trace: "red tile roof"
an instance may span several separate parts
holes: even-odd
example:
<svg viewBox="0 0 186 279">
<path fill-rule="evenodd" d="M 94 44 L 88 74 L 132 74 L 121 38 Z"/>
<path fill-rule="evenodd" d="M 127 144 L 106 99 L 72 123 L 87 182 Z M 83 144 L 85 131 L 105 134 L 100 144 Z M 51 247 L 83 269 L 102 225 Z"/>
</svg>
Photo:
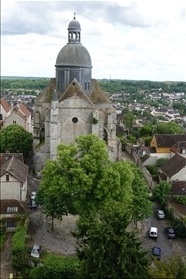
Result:
<svg viewBox="0 0 186 279">
<path fill-rule="evenodd" d="M 0 103 L 6 112 L 9 112 L 10 108 L 10 106 L 8 102 L 3 98 L 1 100 L 0 98 Z"/>
</svg>

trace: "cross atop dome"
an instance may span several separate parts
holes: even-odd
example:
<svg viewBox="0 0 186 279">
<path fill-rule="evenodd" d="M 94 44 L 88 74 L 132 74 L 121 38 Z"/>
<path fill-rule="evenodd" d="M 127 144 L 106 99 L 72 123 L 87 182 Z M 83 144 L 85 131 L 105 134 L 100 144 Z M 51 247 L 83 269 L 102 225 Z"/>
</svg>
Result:
<svg viewBox="0 0 186 279">
<path fill-rule="evenodd" d="M 74 21 L 76 18 L 76 13 L 74 11 Z"/>
</svg>

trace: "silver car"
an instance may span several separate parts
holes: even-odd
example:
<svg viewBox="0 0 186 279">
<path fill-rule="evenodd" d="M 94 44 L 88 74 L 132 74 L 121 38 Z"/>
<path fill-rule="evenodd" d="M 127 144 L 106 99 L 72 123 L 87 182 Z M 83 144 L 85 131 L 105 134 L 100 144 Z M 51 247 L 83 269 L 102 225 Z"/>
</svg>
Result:
<svg viewBox="0 0 186 279">
<path fill-rule="evenodd" d="M 41 257 L 40 256 L 41 250 L 41 246 L 39 245 L 34 245 L 31 251 L 31 256 L 37 258 Z"/>
<path fill-rule="evenodd" d="M 165 214 L 164 214 L 163 210 L 156 210 L 155 213 L 158 219 L 164 219 L 165 218 Z"/>
</svg>

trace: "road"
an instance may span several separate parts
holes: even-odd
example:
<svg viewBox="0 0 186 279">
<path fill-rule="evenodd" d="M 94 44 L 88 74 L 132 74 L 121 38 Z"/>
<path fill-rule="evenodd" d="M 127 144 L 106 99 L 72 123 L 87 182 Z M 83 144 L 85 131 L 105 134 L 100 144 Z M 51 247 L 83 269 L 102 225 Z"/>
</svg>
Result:
<svg viewBox="0 0 186 279">
<path fill-rule="evenodd" d="M 168 239 L 165 234 L 164 231 L 165 227 L 171 226 L 168 220 L 166 219 L 158 220 L 154 213 L 152 216 L 144 221 L 146 229 L 142 238 L 144 242 L 144 247 L 150 252 L 152 247 L 157 246 L 161 248 L 162 256 L 162 258 L 167 258 L 174 255 L 174 253 L 178 253 L 183 255 L 186 256 L 186 239 L 177 238 L 175 239 Z M 157 240 L 153 239 L 149 239 L 148 233 L 147 232 L 150 227 L 157 227 L 158 229 L 158 236 Z M 155 205 L 154 210 L 157 209 L 157 205 L 156 207 Z"/>
</svg>

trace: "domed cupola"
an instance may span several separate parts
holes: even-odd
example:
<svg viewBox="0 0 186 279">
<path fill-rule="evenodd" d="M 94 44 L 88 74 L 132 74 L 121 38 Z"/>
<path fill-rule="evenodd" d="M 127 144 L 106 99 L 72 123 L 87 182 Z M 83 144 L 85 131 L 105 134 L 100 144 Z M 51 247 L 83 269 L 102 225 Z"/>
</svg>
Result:
<svg viewBox="0 0 186 279">
<path fill-rule="evenodd" d="M 58 93 L 62 94 L 74 78 L 76 78 L 83 88 L 88 95 L 91 86 L 92 66 L 91 58 L 87 50 L 81 43 L 81 28 L 80 24 L 76 19 L 74 14 L 73 20 L 69 22 L 68 29 L 68 42 L 60 51 L 57 57 L 55 66 L 56 68 L 56 86 Z"/>
<path fill-rule="evenodd" d="M 81 41 L 81 28 L 80 23 L 76 20 L 75 15 L 74 13 L 74 19 L 69 23 L 68 28 L 68 43 L 80 43 Z"/>
</svg>

